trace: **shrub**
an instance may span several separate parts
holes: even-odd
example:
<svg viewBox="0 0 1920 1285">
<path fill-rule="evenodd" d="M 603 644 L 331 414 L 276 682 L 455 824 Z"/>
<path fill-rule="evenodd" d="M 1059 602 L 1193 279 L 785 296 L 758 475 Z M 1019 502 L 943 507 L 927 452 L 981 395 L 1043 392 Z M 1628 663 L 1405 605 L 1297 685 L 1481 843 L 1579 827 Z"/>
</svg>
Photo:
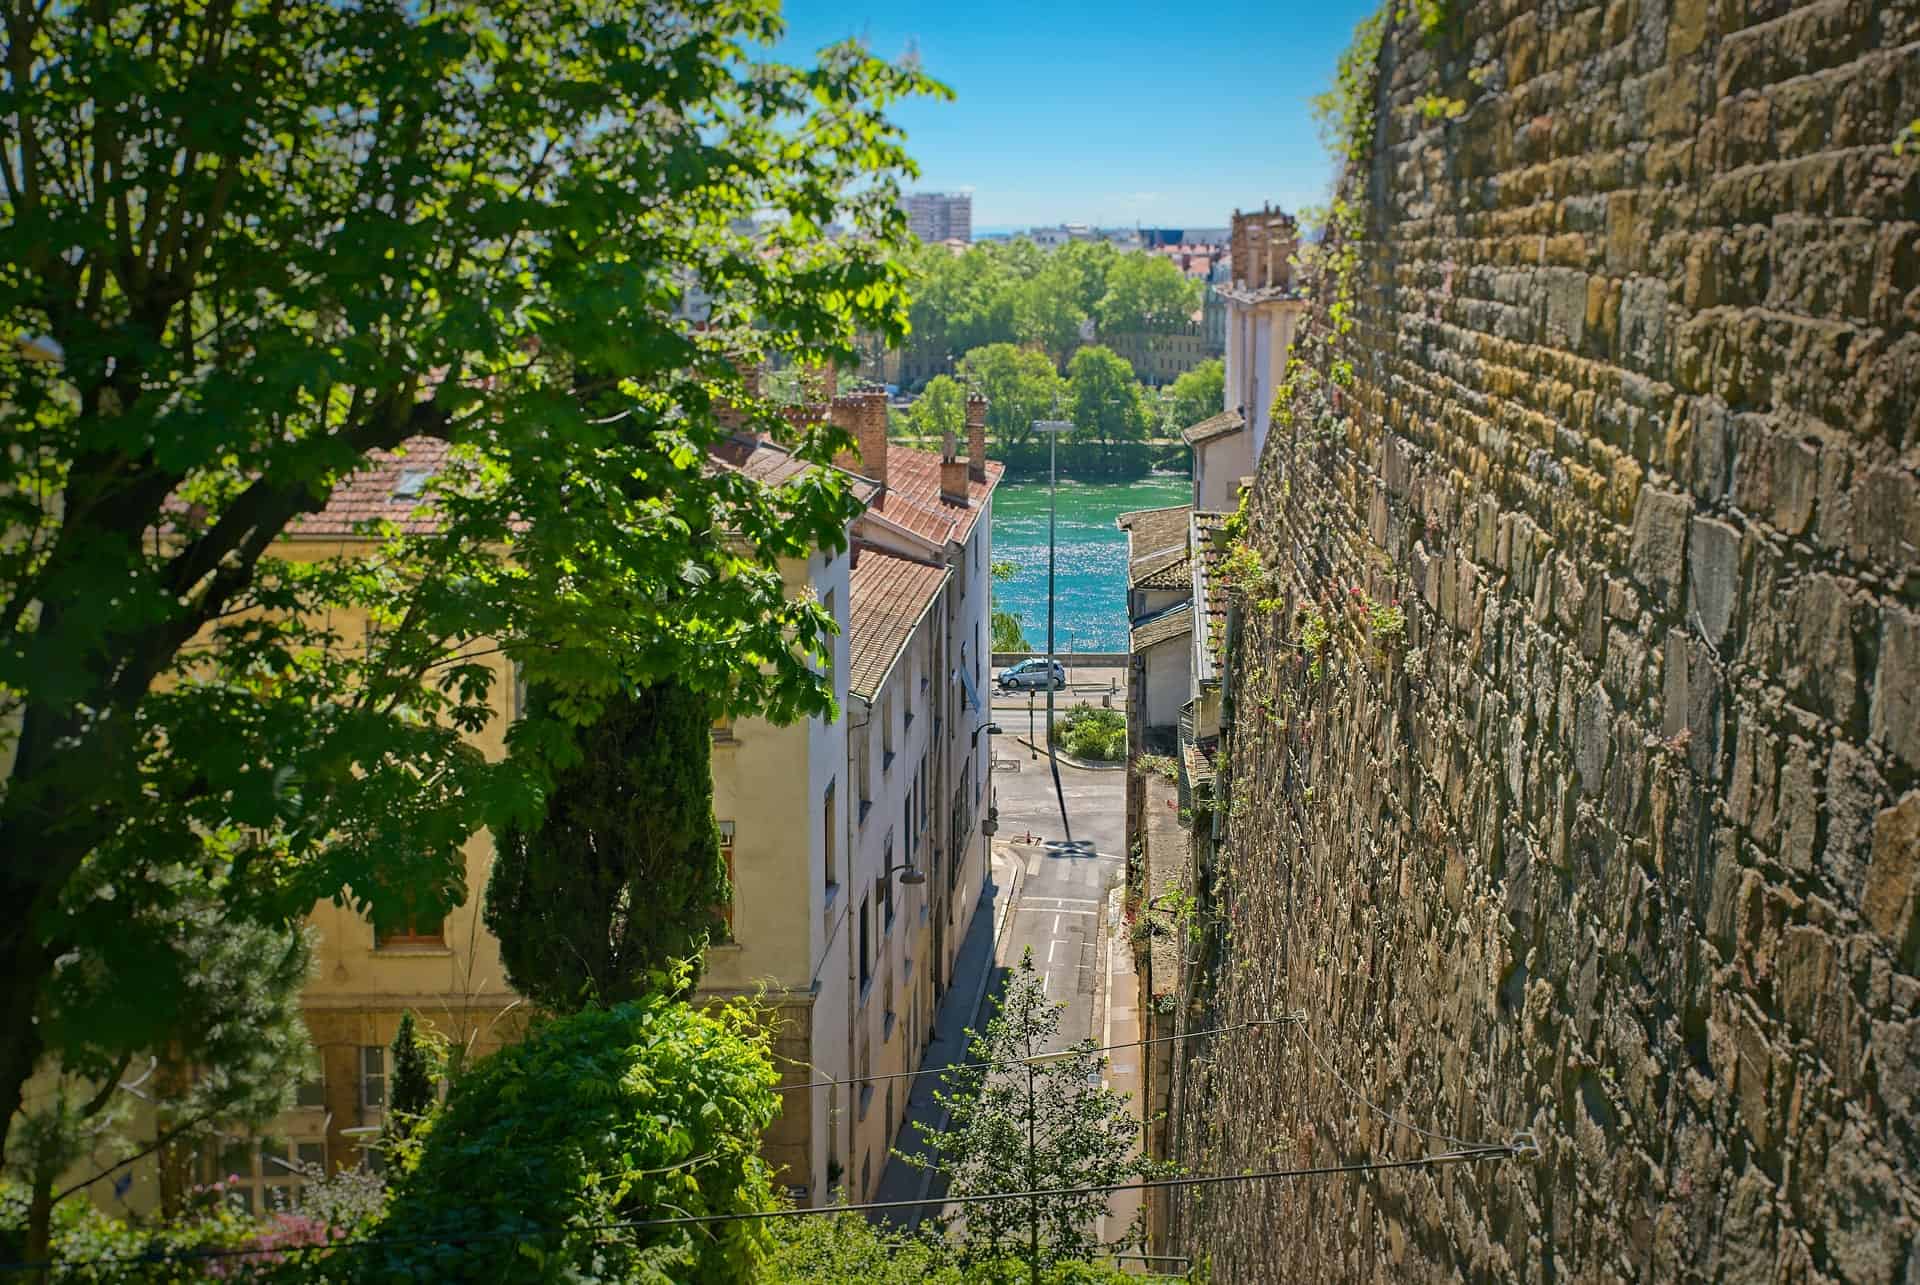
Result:
<svg viewBox="0 0 1920 1285">
<path fill-rule="evenodd" d="M 1124 714 L 1118 710 L 1084 705 L 1073 708 L 1052 727 L 1052 739 L 1060 748 L 1077 757 L 1097 761 L 1120 761 L 1126 755 L 1126 728 Z"/>
<path fill-rule="evenodd" d="M 501 1051 L 469 1072 L 414 1135 L 421 1140 L 417 1162 L 395 1179 L 390 1212 L 375 1234 L 406 1241 L 372 1252 L 370 1279 L 514 1282 L 646 1280 L 660 1278 L 724 1281 L 751 1279 L 769 1233 L 759 1220 L 664 1228 L 618 1229 L 607 1224 L 658 1217 L 758 1211 L 773 1207 L 770 1171 L 758 1153 L 759 1136 L 778 1111 L 768 1037 L 744 1004 L 700 1010 L 657 992 L 614 1008 L 591 1008 L 541 1023 L 526 1041 Z"/>
<path fill-rule="evenodd" d="M 49 1279 L 103 1285 L 171 1285 L 215 1279 L 244 1280 L 258 1277 L 248 1258 L 207 1259 L 205 1252 L 241 1248 L 259 1228 L 227 1206 L 225 1184 L 217 1183 L 192 1191 L 180 1216 L 164 1223 L 123 1220 L 109 1216 L 83 1200 L 69 1200 L 54 1207 L 50 1257 L 57 1265 Z M 21 1262 L 26 1233 L 29 1193 L 25 1186 L 10 1181 L 0 1185 L 0 1261 Z"/>
</svg>

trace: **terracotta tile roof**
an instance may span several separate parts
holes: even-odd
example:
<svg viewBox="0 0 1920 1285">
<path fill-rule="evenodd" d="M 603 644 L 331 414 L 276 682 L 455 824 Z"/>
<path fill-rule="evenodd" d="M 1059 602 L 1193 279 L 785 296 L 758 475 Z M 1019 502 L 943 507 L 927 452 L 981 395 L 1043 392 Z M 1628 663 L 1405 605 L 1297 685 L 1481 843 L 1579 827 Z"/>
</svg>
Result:
<svg viewBox="0 0 1920 1285">
<path fill-rule="evenodd" d="M 1191 578 L 1190 559 L 1185 550 L 1180 550 L 1145 560 L 1138 574 L 1130 574 L 1130 588 L 1148 590 L 1184 590 L 1190 588 Z"/>
<path fill-rule="evenodd" d="M 951 539 L 962 542 L 967 540 L 1005 470 L 1004 462 L 988 460 L 985 466 L 985 479 L 977 481 L 969 477 L 967 503 L 961 504 L 947 500 L 941 496 L 941 457 L 937 451 L 925 451 L 890 443 L 887 452 L 888 492 L 875 509 L 890 518 L 895 518 L 894 506 L 901 501 L 925 513 L 944 517 L 952 522 Z M 896 518 L 904 526 L 908 521 Z"/>
<path fill-rule="evenodd" d="M 815 464 L 796 458 L 788 448 L 762 438 L 739 433 L 709 448 L 709 466 L 731 469 L 771 487 L 781 486 L 805 474 Z M 839 470 L 849 481 L 854 494 L 864 503 L 870 504 L 880 489 L 878 483 L 846 470 Z"/>
<path fill-rule="evenodd" d="M 421 486 L 443 468 L 451 446 L 436 438 L 422 437 L 410 439 L 396 450 L 371 452 L 369 467 L 352 474 L 335 486 L 327 503 L 319 512 L 300 516 L 287 526 L 287 535 L 296 538 L 339 537 L 357 535 L 366 523 L 386 520 L 409 532 L 430 532 L 436 524 Z"/>
<path fill-rule="evenodd" d="M 1228 592 L 1218 573 L 1226 552 L 1224 538 L 1215 538 L 1231 515 L 1223 512 L 1196 511 L 1192 516 L 1190 539 L 1195 555 L 1192 559 L 1192 600 L 1203 614 L 1195 620 L 1195 629 L 1204 629 L 1197 676 L 1202 681 L 1217 682 L 1222 665 Z"/>
<path fill-rule="evenodd" d="M 1129 587 L 1179 588 L 1179 583 L 1160 583 L 1149 585 L 1148 581 L 1156 577 L 1163 581 L 1172 570 L 1186 560 L 1189 519 L 1192 511 L 1190 504 L 1122 513 L 1116 520 L 1116 526 L 1128 532 L 1129 568 Z"/>
<path fill-rule="evenodd" d="M 1184 637 L 1191 633 L 1193 625 L 1192 605 L 1190 601 L 1182 601 L 1151 616 L 1145 617 L 1134 623 L 1130 631 L 1130 651 L 1139 652 L 1157 644 Z"/>
<path fill-rule="evenodd" d="M 1198 445 L 1237 433 L 1245 427 L 1245 420 L 1238 409 L 1224 411 L 1190 426 L 1182 431 L 1181 436 L 1189 446 Z"/>
<path fill-rule="evenodd" d="M 854 564 L 849 574 L 849 690 L 872 701 L 950 573 L 949 569 L 886 553 L 871 546 L 857 546 Z"/>
</svg>

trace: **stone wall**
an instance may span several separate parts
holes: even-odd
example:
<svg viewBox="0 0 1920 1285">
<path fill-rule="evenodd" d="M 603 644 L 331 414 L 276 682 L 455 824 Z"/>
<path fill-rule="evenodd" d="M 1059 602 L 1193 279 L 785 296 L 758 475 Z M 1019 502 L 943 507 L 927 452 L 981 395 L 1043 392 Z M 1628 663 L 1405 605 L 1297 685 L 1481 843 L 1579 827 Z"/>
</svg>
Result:
<svg viewBox="0 0 1920 1285">
<path fill-rule="evenodd" d="M 1419 1156 L 1532 1131 L 1538 1158 L 1196 1189 L 1176 1204 L 1176 1233 L 1226 1280 L 1894 1280 L 1920 1278 L 1920 495 L 1920 166 L 1890 145 L 1920 110 L 1920 5 L 1858 1 L 1640 0 L 1541 5 L 1459 4 L 1427 45 L 1408 16 L 1384 36 L 1371 159 L 1352 187 L 1366 209 L 1357 329 L 1341 343 L 1358 381 L 1332 413 L 1273 430 L 1250 506 L 1250 541 L 1266 558 L 1267 582 L 1246 594 L 1231 689 L 1229 834 L 1215 903 L 1228 946 L 1207 1020 L 1230 1023 L 1305 1010 L 1306 1024 L 1224 1034 L 1189 1065 L 1207 1106 L 1179 1121 L 1185 1162 L 1207 1173 Z"/>
</svg>

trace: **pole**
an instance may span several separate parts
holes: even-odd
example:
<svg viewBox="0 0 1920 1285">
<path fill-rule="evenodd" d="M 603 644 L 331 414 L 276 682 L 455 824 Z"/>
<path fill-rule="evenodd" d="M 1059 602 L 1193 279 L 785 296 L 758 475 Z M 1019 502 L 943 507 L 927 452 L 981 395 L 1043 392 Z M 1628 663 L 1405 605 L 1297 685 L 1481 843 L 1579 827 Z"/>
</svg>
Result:
<svg viewBox="0 0 1920 1285">
<path fill-rule="evenodd" d="M 1051 770 L 1061 815 L 1065 842 L 1072 845 L 1071 828 L 1064 802 L 1064 793 L 1053 735 L 1055 710 L 1053 677 L 1055 663 L 1055 600 L 1057 477 L 1057 432 L 1050 434 L 1049 562 L 1048 571 L 1047 666 L 1046 674 L 1047 704 L 1049 732 L 1047 737 Z"/>
<path fill-rule="evenodd" d="M 1037 1175 L 1037 1143 L 1035 1091 L 1035 1070 L 1032 1062 L 1028 1062 L 1026 1067 L 1028 1083 L 1028 1113 L 1029 1135 L 1028 1171 L 1029 1192 L 1039 1190 Z M 1040 1285 L 1039 1228 L 1039 1205 L 1037 1196 L 1029 1199 L 1029 1260 L 1031 1285 Z"/>
</svg>

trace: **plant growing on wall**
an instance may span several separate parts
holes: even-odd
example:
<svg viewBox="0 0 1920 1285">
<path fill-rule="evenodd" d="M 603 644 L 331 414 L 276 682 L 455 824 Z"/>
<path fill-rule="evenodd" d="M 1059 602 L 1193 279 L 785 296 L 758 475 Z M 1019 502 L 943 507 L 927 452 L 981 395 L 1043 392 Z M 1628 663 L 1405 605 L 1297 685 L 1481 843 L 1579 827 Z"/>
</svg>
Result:
<svg viewBox="0 0 1920 1285">
<path fill-rule="evenodd" d="M 486 896 L 485 922 L 498 938 L 508 978 L 516 990 L 552 1010 L 568 1013 L 592 1002 L 610 1003 L 637 997 L 672 976 L 689 988 L 697 980 L 699 961 L 731 892 L 712 811 L 711 700 L 670 680 L 653 684 L 607 702 L 603 716 L 579 732 L 576 760 L 560 772 L 539 826 L 503 828 Z M 536 718 L 549 698 L 536 691 L 533 703 Z M 665 972 L 673 961 L 687 961 L 684 972 Z"/>
</svg>

